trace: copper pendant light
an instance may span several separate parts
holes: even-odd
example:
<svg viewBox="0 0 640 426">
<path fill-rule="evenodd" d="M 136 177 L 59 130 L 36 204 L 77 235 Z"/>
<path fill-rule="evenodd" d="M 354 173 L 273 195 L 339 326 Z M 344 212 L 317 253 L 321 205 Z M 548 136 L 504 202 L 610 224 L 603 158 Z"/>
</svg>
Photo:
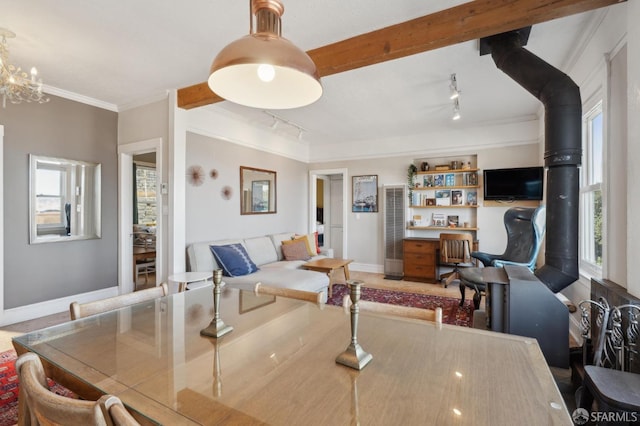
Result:
<svg viewBox="0 0 640 426">
<path fill-rule="evenodd" d="M 227 100 L 246 106 L 265 109 L 289 109 L 308 105 L 319 99 L 322 94 L 322 87 L 315 64 L 307 54 L 281 35 L 281 17 L 285 10 L 279 0 L 250 0 L 250 33 L 226 46 L 216 57 L 211 66 L 208 84 L 212 91 Z M 256 22 L 254 31 L 254 16 Z"/>
</svg>

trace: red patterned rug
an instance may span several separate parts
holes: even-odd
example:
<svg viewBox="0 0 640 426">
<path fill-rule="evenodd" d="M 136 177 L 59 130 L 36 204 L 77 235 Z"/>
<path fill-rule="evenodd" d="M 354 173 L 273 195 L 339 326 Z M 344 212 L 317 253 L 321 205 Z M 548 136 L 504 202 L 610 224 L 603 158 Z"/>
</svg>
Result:
<svg viewBox="0 0 640 426">
<path fill-rule="evenodd" d="M 18 400 L 19 388 L 18 377 L 15 369 L 16 351 L 11 350 L 0 353 L 0 426 L 8 426 L 17 424 L 18 420 Z M 69 397 L 78 398 L 74 393 L 63 387 L 48 379 L 50 389 L 57 394 Z"/>
<path fill-rule="evenodd" d="M 472 301 L 467 300 L 461 308 L 459 305 L 459 299 L 439 296 L 411 293 L 404 292 L 362 287 L 362 300 L 372 301 L 426 309 L 434 309 L 441 306 L 443 313 L 443 323 L 448 324 L 471 327 L 474 307 Z M 342 305 L 343 297 L 348 291 L 346 285 L 342 284 L 333 284 L 333 296 L 326 303 L 338 306 Z"/>
</svg>

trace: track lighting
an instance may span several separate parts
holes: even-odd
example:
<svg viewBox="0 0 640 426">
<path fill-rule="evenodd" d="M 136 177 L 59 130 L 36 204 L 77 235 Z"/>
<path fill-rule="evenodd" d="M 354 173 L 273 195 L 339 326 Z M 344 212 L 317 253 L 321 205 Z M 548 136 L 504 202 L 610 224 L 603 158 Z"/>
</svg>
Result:
<svg viewBox="0 0 640 426">
<path fill-rule="evenodd" d="M 459 101 L 457 97 L 455 100 L 454 98 L 454 106 L 452 120 L 459 120 L 461 117 L 460 112 Z"/>
<path fill-rule="evenodd" d="M 307 130 L 299 125 L 293 122 L 283 118 L 271 112 L 267 111 L 262 111 L 273 119 L 273 123 L 269 127 L 274 131 L 278 128 L 280 124 L 283 124 L 292 127 L 297 130 L 297 139 L 302 141 L 303 134 Z"/>
<path fill-rule="evenodd" d="M 450 83 L 450 99 L 452 100 L 456 99 L 460 96 L 460 92 L 457 87 L 457 82 L 456 75 L 454 72 L 450 77 L 451 82 Z"/>
</svg>

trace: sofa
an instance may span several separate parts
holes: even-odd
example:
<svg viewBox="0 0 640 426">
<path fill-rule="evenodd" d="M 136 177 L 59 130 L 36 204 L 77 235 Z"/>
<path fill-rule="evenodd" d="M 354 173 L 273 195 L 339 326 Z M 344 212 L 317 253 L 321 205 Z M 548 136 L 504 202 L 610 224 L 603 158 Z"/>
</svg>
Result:
<svg viewBox="0 0 640 426">
<path fill-rule="evenodd" d="M 288 232 L 250 238 L 228 239 L 205 242 L 192 243 L 187 248 L 188 271 L 212 271 L 221 267 L 212 251 L 211 246 L 231 247 L 238 244 L 242 246 L 253 263 L 256 267 L 256 271 L 237 276 L 223 276 L 223 281 L 228 285 L 245 290 L 252 290 L 258 282 L 270 286 L 316 292 L 324 292 L 326 298 L 329 282 L 328 276 L 324 273 L 302 269 L 302 265 L 309 261 L 327 257 L 328 251 L 317 254 L 317 244 L 310 241 L 313 256 L 309 253 L 310 258 L 306 260 L 287 260 L 283 251 L 283 240 L 286 244 L 301 236 L 292 232 Z M 314 234 L 309 234 L 308 240 L 315 239 Z"/>
</svg>

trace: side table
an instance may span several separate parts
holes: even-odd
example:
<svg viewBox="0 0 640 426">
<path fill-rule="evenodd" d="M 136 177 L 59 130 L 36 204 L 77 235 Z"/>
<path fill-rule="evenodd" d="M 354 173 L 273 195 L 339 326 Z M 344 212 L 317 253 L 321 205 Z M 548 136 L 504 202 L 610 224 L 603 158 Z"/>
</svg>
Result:
<svg viewBox="0 0 640 426">
<path fill-rule="evenodd" d="M 213 272 L 182 272 L 169 276 L 167 280 L 179 283 L 178 292 L 182 292 L 186 290 L 188 285 L 193 282 L 203 281 L 205 282 L 213 277 Z"/>
</svg>

